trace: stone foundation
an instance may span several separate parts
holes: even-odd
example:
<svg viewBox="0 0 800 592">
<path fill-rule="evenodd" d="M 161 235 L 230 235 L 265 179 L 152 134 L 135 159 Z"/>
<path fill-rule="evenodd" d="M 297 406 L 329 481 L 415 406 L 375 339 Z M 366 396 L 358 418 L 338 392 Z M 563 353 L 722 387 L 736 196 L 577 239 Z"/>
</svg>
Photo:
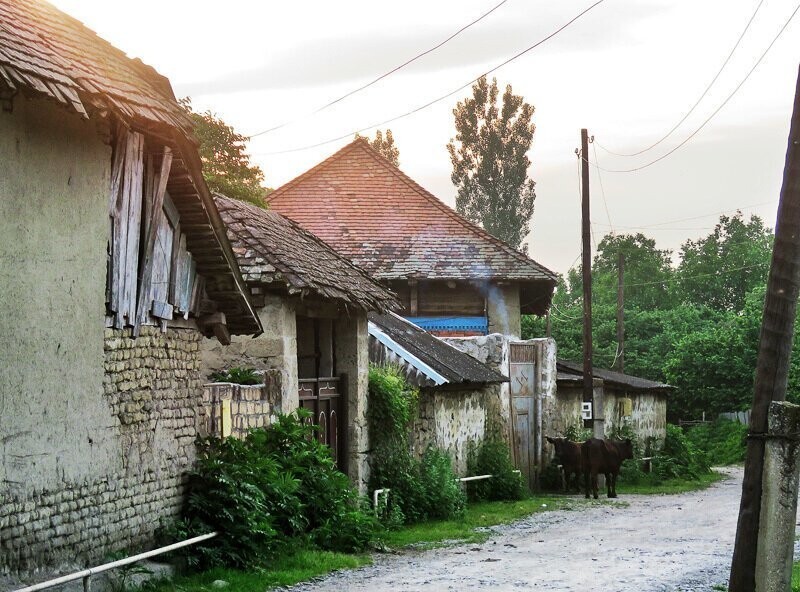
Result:
<svg viewBox="0 0 800 592">
<path fill-rule="evenodd" d="M 188 471 L 195 459 L 195 438 L 206 430 L 205 410 L 202 404 L 202 383 L 199 372 L 199 332 L 189 329 L 171 329 L 164 335 L 157 328 L 144 327 L 138 339 L 129 337 L 126 331 L 106 330 L 104 342 L 104 376 L 102 388 L 86 417 L 102 417 L 98 425 L 58 425 L 63 429 L 87 434 L 88 446 L 103 446 L 112 468 L 97 465 L 82 457 L 61 460 L 69 463 L 70 475 L 42 476 L 38 483 L 14 481 L 14 466 L 6 466 L 6 477 L 0 486 L 0 570 L 7 573 L 29 573 L 42 569 L 71 569 L 97 563 L 115 550 L 153 547 L 156 529 L 179 516 Z M 55 443 L 61 436 L 47 422 L 46 397 L 36 403 L 44 407 L 40 426 L 32 427 Z M 65 383 L 63 396 L 69 399 L 69 385 Z"/>
</svg>

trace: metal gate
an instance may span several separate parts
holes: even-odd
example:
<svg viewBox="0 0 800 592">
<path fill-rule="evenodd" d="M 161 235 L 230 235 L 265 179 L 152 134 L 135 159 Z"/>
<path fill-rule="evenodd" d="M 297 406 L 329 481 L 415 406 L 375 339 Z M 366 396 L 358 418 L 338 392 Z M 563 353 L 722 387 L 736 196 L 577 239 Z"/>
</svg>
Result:
<svg viewBox="0 0 800 592">
<path fill-rule="evenodd" d="M 540 344 L 510 343 L 509 362 L 512 451 L 516 467 L 520 470 L 529 488 L 534 489 L 538 484 L 538 475 L 541 453 L 541 359 L 542 351 Z"/>
<path fill-rule="evenodd" d="M 345 444 L 346 422 L 343 408 L 345 399 L 340 388 L 341 380 L 337 377 L 327 377 L 329 378 L 299 379 L 299 406 L 312 412 L 313 424 L 319 426 L 317 437 L 319 441 L 329 446 L 333 458 L 340 470 L 346 472 Z"/>
</svg>

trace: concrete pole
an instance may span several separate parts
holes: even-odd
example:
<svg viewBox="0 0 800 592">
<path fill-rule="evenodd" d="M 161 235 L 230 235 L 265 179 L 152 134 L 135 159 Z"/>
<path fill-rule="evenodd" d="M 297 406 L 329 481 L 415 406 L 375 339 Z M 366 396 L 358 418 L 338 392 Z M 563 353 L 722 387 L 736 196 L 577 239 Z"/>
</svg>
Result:
<svg viewBox="0 0 800 592">
<path fill-rule="evenodd" d="M 785 592 L 790 589 L 791 583 L 798 491 L 798 479 L 800 472 L 800 406 L 785 402 L 771 402 L 769 410 L 762 483 L 761 505 L 755 571 L 756 592 Z"/>
</svg>

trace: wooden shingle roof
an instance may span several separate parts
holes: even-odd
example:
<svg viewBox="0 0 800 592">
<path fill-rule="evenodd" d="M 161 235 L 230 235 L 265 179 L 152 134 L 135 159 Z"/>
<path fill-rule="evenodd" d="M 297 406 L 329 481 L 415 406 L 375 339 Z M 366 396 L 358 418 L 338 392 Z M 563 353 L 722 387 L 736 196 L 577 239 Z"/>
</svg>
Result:
<svg viewBox="0 0 800 592">
<path fill-rule="evenodd" d="M 214 198 L 225 224 L 244 279 L 250 286 L 265 286 L 301 296 L 312 295 L 326 300 L 331 299 L 345 305 L 368 311 L 385 311 L 397 309 L 400 304 L 392 293 L 317 237 L 278 213 L 216 194 Z"/>
<path fill-rule="evenodd" d="M 371 147 L 365 139 L 360 137 L 324 161 L 270 194 L 267 199 L 271 207 L 318 235 L 338 251 L 381 280 L 407 279 L 474 280 L 516 281 L 536 286 L 537 299 L 534 312 L 546 311 L 556 280 L 556 274 L 464 218 L 406 175 Z"/>
<path fill-rule="evenodd" d="M 168 80 L 140 61 L 128 58 L 123 52 L 101 38 L 80 22 L 42 0 L 1 0 L 0 5 L 0 85 L 12 91 L 20 87 L 25 87 L 58 101 L 86 117 L 90 109 L 109 110 L 128 123 L 135 123 L 145 127 L 149 125 L 166 125 L 190 134 L 192 128 L 190 120 L 175 101 Z"/>
<path fill-rule="evenodd" d="M 247 288 L 240 274 L 221 219 L 202 175 L 202 167 L 191 120 L 176 101 L 168 80 L 139 60 L 130 58 L 78 21 L 43 0 L 0 0 L 0 99 L 6 109 L 16 94 L 52 100 L 86 118 L 105 119 L 144 134 L 153 149 L 166 145 L 172 148 L 174 156 L 167 189 L 180 215 L 182 232 L 186 235 L 188 248 L 197 264 L 197 271 L 206 278 L 206 293 L 226 315 L 229 330 L 236 334 L 261 333 L 260 321 L 247 296 Z"/>
</svg>

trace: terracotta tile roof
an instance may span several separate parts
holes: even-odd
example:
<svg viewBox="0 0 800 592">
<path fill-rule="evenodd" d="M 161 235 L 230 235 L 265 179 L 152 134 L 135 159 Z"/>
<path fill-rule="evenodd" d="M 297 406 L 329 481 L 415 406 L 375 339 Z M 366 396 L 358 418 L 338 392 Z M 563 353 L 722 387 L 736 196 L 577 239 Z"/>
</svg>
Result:
<svg viewBox="0 0 800 592">
<path fill-rule="evenodd" d="M 482 279 L 536 281 L 555 285 L 556 274 L 466 220 L 406 175 L 377 152 L 363 139 L 357 139 L 318 165 L 276 190 L 267 198 L 271 207 L 307 228 L 366 270 L 382 280 L 406 278 L 451 279 L 471 280 Z"/>
<path fill-rule="evenodd" d="M 123 52 L 99 37 L 80 22 L 41 0 L 0 0 L 0 87 L 14 92 L 19 87 L 27 88 L 61 102 L 85 116 L 90 108 L 112 111 L 123 120 L 145 127 L 149 124 L 165 124 L 189 133 L 192 124 L 176 103 L 168 80 L 140 61 L 128 58 Z"/>
<path fill-rule="evenodd" d="M 337 253 L 317 237 L 276 212 L 216 194 L 214 199 L 227 228 L 228 235 L 246 282 L 252 286 L 270 286 L 302 296 L 310 294 L 325 299 L 331 299 L 368 311 L 387 311 L 399 308 L 399 302 L 393 294 L 344 257 Z"/>
</svg>

